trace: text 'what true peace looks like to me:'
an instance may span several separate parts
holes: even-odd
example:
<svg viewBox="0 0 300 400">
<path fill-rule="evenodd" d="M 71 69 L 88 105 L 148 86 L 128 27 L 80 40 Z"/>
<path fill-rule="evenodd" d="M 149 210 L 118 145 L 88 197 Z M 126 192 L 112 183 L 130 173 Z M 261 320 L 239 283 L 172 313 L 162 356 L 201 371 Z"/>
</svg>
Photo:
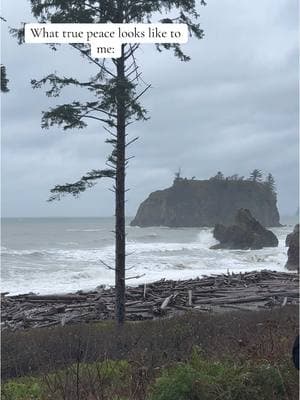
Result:
<svg viewBox="0 0 300 400">
<path fill-rule="evenodd" d="M 46 43 L 50 44 L 69 43 L 89 43 L 91 46 L 91 56 L 95 58 L 117 58 L 121 57 L 121 45 L 127 43 L 146 43 L 169 44 L 182 44 L 187 43 L 189 35 L 187 24 L 167 23 L 145 24 L 39 24 L 33 23 L 31 24 L 25 24 L 25 43 Z"/>
</svg>

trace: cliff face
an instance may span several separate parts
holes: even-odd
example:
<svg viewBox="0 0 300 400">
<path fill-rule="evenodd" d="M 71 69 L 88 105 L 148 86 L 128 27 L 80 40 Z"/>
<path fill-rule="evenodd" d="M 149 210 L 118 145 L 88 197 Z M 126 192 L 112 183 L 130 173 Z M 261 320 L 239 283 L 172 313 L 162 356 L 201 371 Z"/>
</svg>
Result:
<svg viewBox="0 0 300 400">
<path fill-rule="evenodd" d="M 144 227 L 151 226 L 190 227 L 213 226 L 219 223 L 226 225 L 233 224 L 235 215 L 238 209 L 243 208 L 250 210 L 251 214 L 264 226 L 279 226 L 279 215 L 276 203 L 276 196 L 265 184 L 251 181 L 209 180 L 202 180 L 202 181 L 182 179 L 176 179 L 172 187 L 151 193 L 147 199 L 141 204 L 134 219 L 131 223 L 132 226 L 140 226 Z"/>
</svg>

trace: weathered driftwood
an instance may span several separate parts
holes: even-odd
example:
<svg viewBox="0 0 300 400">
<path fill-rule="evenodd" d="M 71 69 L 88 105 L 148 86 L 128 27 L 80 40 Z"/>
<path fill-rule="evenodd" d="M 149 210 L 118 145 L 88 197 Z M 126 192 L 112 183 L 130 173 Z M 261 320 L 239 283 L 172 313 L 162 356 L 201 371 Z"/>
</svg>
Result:
<svg viewBox="0 0 300 400">
<path fill-rule="evenodd" d="M 259 272 L 255 271 L 246 273 L 213 275 L 200 278 L 179 281 L 163 280 L 134 287 L 126 287 L 126 304 L 127 320 L 141 320 L 159 318 L 187 311 L 204 312 L 235 309 L 240 310 L 246 310 L 275 307 L 283 307 L 289 304 L 298 304 L 298 287 L 299 277 L 297 273 L 288 273 L 264 270 Z M 1 293 L 2 322 L 1 329 L 9 329 L 13 330 L 90 322 L 114 318 L 114 304 L 115 292 L 114 288 L 105 288 L 101 286 L 92 292 L 80 291 L 74 294 L 56 295 L 42 295 L 28 294 L 13 296 L 9 296 L 9 293 Z"/>
<path fill-rule="evenodd" d="M 160 308 L 162 309 L 160 310 L 163 310 L 167 307 L 173 296 L 171 295 L 172 296 L 168 296 L 167 299 L 166 297 L 162 303 Z"/>
<path fill-rule="evenodd" d="M 188 290 L 188 305 L 191 306 L 192 306 L 192 290 Z"/>
</svg>

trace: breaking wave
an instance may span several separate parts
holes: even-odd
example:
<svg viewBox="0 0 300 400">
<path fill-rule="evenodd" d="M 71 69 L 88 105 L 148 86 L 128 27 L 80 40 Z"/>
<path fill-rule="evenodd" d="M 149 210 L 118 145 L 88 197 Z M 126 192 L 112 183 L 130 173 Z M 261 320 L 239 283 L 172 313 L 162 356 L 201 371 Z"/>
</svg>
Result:
<svg viewBox="0 0 300 400">
<path fill-rule="evenodd" d="M 260 250 L 210 250 L 211 246 L 217 243 L 213 237 L 212 230 L 208 228 L 198 229 L 163 229 L 158 227 L 151 230 L 140 228 L 131 230 L 127 246 L 127 265 L 132 268 L 128 274 L 132 276 L 146 274 L 141 279 L 129 281 L 131 285 L 154 281 L 162 278 L 175 279 L 186 279 L 204 275 L 223 273 L 228 271 L 241 272 L 257 269 L 266 269 L 283 270 L 286 260 L 286 248 L 284 242 L 286 234 L 290 232 L 290 228 L 277 228 L 275 233 L 279 239 L 279 248 L 267 248 Z M 100 284 L 109 285 L 114 285 L 114 273 L 105 267 L 101 261 L 111 266 L 114 265 L 115 248 L 111 241 L 108 245 L 105 239 L 109 233 L 108 228 L 103 228 L 102 236 L 92 242 L 87 240 L 84 233 L 73 241 L 72 232 L 86 232 L 86 229 L 74 229 L 60 237 L 59 233 L 50 247 L 44 246 L 40 248 L 15 249 L 3 246 L 1 250 L 2 258 L 2 290 L 13 294 L 29 292 L 44 293 L 64 293 L 79 290 L 86 290 L 93 289 Z M 31 243 L 37 243 L 37 239 L 33 238 Z M 88 231 L 101 231 L 97 228 Z M 93 242 L 97 246 L 90 246 Z"/>
</svg>

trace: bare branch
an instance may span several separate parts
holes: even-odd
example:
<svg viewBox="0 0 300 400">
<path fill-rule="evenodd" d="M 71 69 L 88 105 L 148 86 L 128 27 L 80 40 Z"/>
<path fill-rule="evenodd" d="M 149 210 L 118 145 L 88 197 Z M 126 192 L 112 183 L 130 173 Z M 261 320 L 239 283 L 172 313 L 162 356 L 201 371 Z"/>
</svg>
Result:
<svg viewBox="0 0 300 400">
<path fill-rule="evenodd" d="M 81 115 L 81 119 L 84 118 L 88 118 L 100 121 L 106 123 L 111 126 L 116 126 L 111 120 L 107 120 L 97 117 L 86 114 L 85 113 L 82 117 Z"/>
<path fill-rule="evenodd" d="M 138 275 L 130 277 L 125 278 L 125 280 L 138 279 L 146 275 L 145 273 L 141 275 Z"/>
<path fill-rule="evenodd" d="M 124 146 L 128 147 L 129 146 L 139 139 L 139 137 L 135 137 L 135 138 L 126 143 L 126 145 Z"/>
<path fill-rule="evenodd" d="M 92 58 L 88 53 L 87 51 L 82 49 L 77 45 L 73 43 L 70 44 L 70 45 L 77 50 L 84 56 L 88 58 L 91 62 L 95 64 L 105 72 L 114 78 L 116 78 L 116 75 L 114 74 L 105 67 L 103 62 L 102 64 L 96 61 L 96 59 Z"/>
<path fill-rule="evenodd" d="M 115 268 L 112 267 L 106 263 L 102 260 L 101 259 L 99 260 L 107 269 L 115 271 Z"/>
<path fill-rule="evenodd" d="M 131 267 L 125 269 L 125 271 L 127 271 L 131 270 L 135 268 L 135 266 L 131 266 Z M 127 254 L 126 255 L 127 257 Z"/>
<path fill-rule="evenodd" d="M 146 88 L 132 101 L 134 101 L 138 100 L 143 94 L 151 88 L 151 84 L 148 84 Z"/>
<path fill-rule="evenodd" d="M 116 138 L 117 138 L 117 135 L 109 130 L 107 127 L 103 126 L 104 129 L 111 135 Z"/>
</svg>

